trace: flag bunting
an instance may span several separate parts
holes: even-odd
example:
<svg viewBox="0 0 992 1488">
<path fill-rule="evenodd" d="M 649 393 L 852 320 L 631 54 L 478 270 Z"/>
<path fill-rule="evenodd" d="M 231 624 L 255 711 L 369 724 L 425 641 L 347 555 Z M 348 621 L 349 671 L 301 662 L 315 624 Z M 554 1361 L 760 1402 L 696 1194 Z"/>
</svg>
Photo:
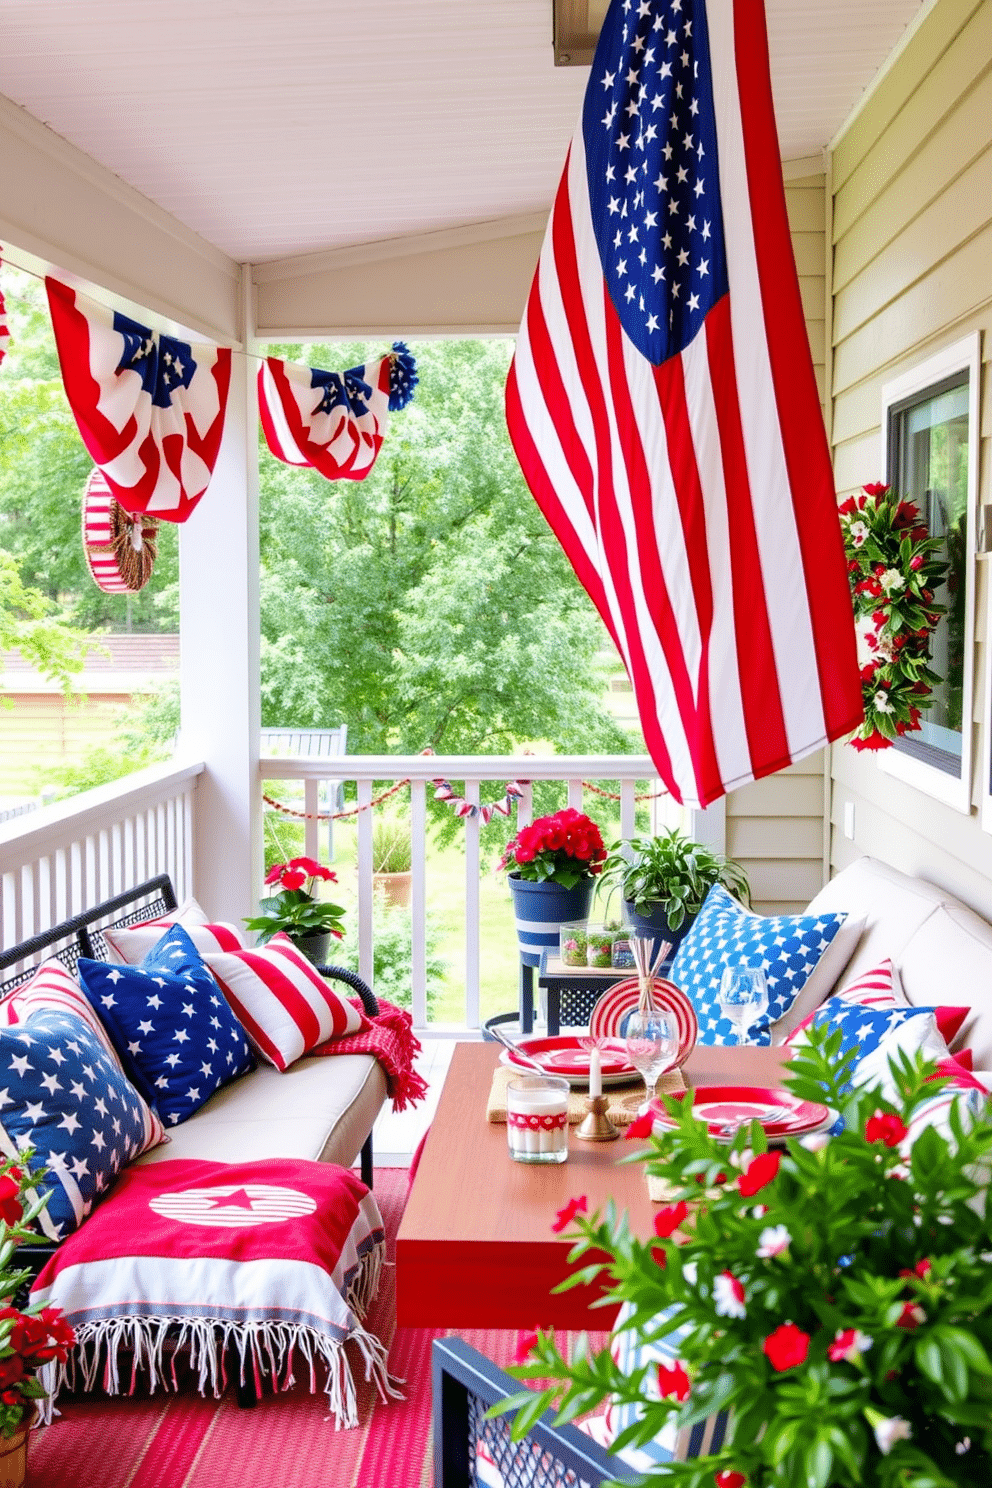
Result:
<svg viewBox="0 0 992 1488">
<path fill-rule="evenodd" d="M 268 446 L 274 457 L 294 466 L 313 468 L 327 479 L 363 479 L 372 469 L 384 439 L 389 413 L 407 406 L 418 381 L 415 360 L 403 342 L 395 342 L 390 353 L 373 362 L 339 373 L 299 365 L 274 357 L 264 359 L 258 375 L 260 417 Z"/>
<path fill-rule="evenodd" d="M 65 391 L 82 439 L 122 509 L 133 514 L 144 513 L 171 522 L 185 522 L 209 484 L 221 443 L 231 370 L 231 349 L 183 341 L 156 331 L 93 300 L 49 276 L 46 285 Z"/>
</svg>

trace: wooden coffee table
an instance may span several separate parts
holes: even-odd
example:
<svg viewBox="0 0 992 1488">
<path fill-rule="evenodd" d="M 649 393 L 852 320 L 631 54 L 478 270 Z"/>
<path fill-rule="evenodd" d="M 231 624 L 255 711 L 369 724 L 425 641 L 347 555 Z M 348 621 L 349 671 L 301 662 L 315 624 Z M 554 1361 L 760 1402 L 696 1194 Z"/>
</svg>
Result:
<svg viewBox="0 0 992 1488">
<path fill-rule="evenodd" d="M 617 1309 L 591 1307 L 602 1288 L 578 1287 L 554 1297 L 551 1289 L 567 1276 L 569 1243 L 550 1229 L 556 1214 L 571 1198 L 586 1194 L 590 1214 L 611 1198 L 628 1211 L 633 1232 L 645 1239 L 653 1233 L 653 1210 L 642 1165 L 617 1162 L 639 1144 L 623 1140 L 602 1144 L 579 1141 L 571 1130 L 568 1162 L 553 1167 L 516 1163 L 508 1155 L 505 1125 L 485 1121 L 485 1107 L 500 1049 L 489 1043 L 462 1043 L 456 1047 L 398 1233 L 396 1255 L 397 1322 L 403 1326 L 531 1329 L 538 1326 L 603 1329 L 611 1325 Z M 696 1047 L 682 1071 L 689 1086 L 728 1084 L 777 1085 L 787 1052 L 782 1049 Z"/>
</svg>

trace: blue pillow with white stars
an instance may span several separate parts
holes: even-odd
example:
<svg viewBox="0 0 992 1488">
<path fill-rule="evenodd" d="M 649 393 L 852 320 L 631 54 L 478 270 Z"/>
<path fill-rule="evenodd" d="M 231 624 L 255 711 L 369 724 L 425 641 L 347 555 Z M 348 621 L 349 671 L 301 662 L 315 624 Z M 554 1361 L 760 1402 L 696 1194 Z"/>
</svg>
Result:
<svg viewBox="0 0 992 1488">
<path fill-rule="evenodd" d="M 711 887 L 697 917 L 679 948 L 669 976 L 692 1000 L 699 1024 L 698 1043 L 715 1045 L 735 1042 L 734 1029 L 719 1005 L 719 991 L 723 970 L 737 965 L 764 968 L 768 991 L 768 1010 L 747 1030 L 746 1043 L 765 1045 L 771 1044 L 770 1026 L 785 1015 L 816 968 L 846 918 L 845 912 L 781 916 L 761 916 L 749 912 L 720 885 Z"/>
<path fill-rule="evenodd" d="M 81 986 L 102 1021 L 132 1080 L 156 1109 L 166 1127 L 182 1123 L 204 1104 L 217 1089 L 253 1069 L 255 1061 L 247 1036 L 186 931 L 178 924 L 171 926 L 138 966 L 116 965 L 80 958 L 78 969 Z"/>
<path fill-rule="evenodd" d="M 50 1171 L 38 1188 L 52 1192 L 49 1204 L 40 1216 L 41 1227 L 50 1238 L 59 1241 L 78 1227 L 117 1175 L 134 1158 L 160 1139 L 161 1128 L 143 1099 L 90 1027 L 70 1011 L 42 1008 L 29 1015 L 28 1022 L 0 1029 L 0 1144 L 8 1157 L 33 1146 L 32 1168 L 47 1166 Z"/>
</svg>

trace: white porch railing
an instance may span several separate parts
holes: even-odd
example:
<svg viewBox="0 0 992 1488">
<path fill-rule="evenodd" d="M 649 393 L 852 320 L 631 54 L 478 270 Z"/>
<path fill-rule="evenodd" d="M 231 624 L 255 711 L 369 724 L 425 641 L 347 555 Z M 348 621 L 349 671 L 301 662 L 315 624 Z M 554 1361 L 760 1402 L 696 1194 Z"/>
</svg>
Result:
<svg viewBox="0 0 992 1488">
<path fill-rule="evenodd" d="M 126 779 L 14 819 L 0 826 L 0 946 L 7 948 L 95 904 L 160 873 L 169 873 L 180 902 L 192 891 L 193 831 L 193 794 L 204 765 L 200 762 L 178 767 L 172 762 L 133 774 Z"/>
<path fill-rule="evenodd" d="M 409 779 L 412 858 L 411 906 L 412 922 L 412 1014 L 417 1031 L 428 1031 L 426 900 L 427 796 L 438 778 L 461 785 L 468 803 L 479 805 L 481 782 L 560 781 L 567 783 L 568 805 L 584 809 L 583 780 L 618 784 L 621 837 L 634 835 L 636 783 L 654 780 L 654 766 L 647 756 L 565 756 L 546 758 L 527 756 L 346 756 L 333 760 L 334 778 L 356 783 L 358 808 L 368 808 L 376 786 Z M 464 995 L 464 1024 L 469 1030 L 480 1027 L 480 820 L 478 815 L 464 819 L 465 984 Z M 360 975 L 373 982 L 373 810 L 361 809 L 357 815 L 358 927 Z M 316 858 L 320 830 L 318 796 L 329 762 L 266 756 L 259 762 L 262 779 L 304 780 L 305 853 Z M 516 825 L 512 816 L 507 819 L 506 839 L 532 819 L 532 792 L 530 783 L 517 804 Z M 655 800 L 652 824 L 660 820 Z M 663 798 L 662 807 L 674 805 L 669 798 Z"/>
</svg>

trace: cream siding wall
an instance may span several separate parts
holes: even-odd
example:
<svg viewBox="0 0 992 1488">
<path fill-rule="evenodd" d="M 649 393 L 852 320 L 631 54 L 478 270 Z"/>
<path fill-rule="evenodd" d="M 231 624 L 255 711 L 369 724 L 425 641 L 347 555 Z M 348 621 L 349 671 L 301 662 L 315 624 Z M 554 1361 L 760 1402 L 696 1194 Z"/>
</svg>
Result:
<svg viewBox="0 0 992 1488">
<path fill-rule="evenodd" d="M 732 792 L 726 800 L 726 853 L 744 864 L 749 874 L 754 908 L 765 914 L 801 911 L 822 886 L 826 871 L 824 828 L 826 753 L 822 750 L 786 770 Z M 821 404 L 826 396 L 826 173 L 809 169 L 807 164 L 785 163 L 786 199 L 800 289 Z"/>
<path fill-rule="evenodd" d="M 883 384 L 973 331 L 981 331 L 983 356 L 978 487 L 979 506 L 992 502 L 992 395 L 988 365 L 992 347 L 992 6 L 987 0 L 938 0 L 835 146 L 832 159 L 833 211 L 833 385 L 832 432 L 838 492 L 846 493 L 882 476 L 881 401 Z M 988 732 L 985 671 L 989 615 L 988 566 L 978 561 L 971 814 L 959 813 L 893 778 L 845 745 L 832 748 L 831 865 L 835 872 L 864 852 L 935 880 L 992 916 L 992 836 L 982 830 L 978 813 Z M 842 826 L 853 805 L 855 835 L 847 838 Z"/>
</svg>

